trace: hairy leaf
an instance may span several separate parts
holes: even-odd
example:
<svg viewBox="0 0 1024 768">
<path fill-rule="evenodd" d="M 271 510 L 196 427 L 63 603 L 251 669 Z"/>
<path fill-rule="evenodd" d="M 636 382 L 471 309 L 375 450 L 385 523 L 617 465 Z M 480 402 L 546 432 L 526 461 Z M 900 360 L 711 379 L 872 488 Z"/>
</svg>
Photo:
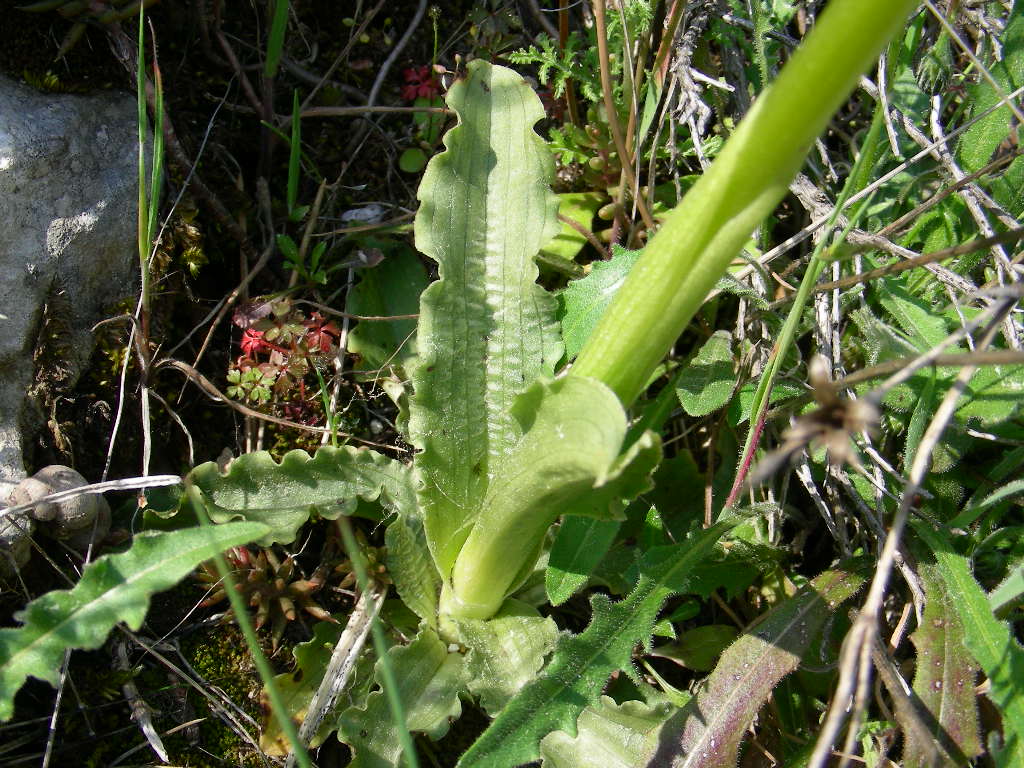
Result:
<svg viewBox="0 0 1024 768">
<path fill-rule="evenodd" d="M 712 767 L 732 768 L 736 765 L 739 748 L 747 728 L 776 685 L 797 667 L 802 657 L 833 611 L 860 588 L 865 578 L 856 569 L 829 570 L 816 578 L 795 596 L 772 609 L 758 624 L 743 635 L 725 652 L 700 693 L 664 726 L 658 750 L 652 758 L 657 765 L 671 765 L 675 768 Z"/>
<path fill-rule="evenodd" d="M 731 397 L 737 382 L 735 373 L 731 348 L 731 334 L 727 331 L 716 331 L 704 344 L 696 356 L 685 369 L 678 380 L 676 390 L 680 403 L 688 414 L 695 417 L 704 416 L 725 405 Z"/>
<path fill-rule="evenodd" d="M 539 758 L 539 741 L 553 730 L 563 730 L 571 737 L 576 734 L 576 719 L 585 706 L 598 701 L 604 684 L 612 673 L 618 670 L 632 671 L 632 649 L 638 643 L 649 643 L 658 612 L 665 599 L 672 594 L 684 590 L 687 578 L 711 552 L 719 538 L 736 524 L 736 519 L 718 523 L 680 544 L 662 548 L 653 561 L 642 566 L 640 581 L 629 596 L 616 603 L 599 593 L 590 598 L 593 616 L 588 628 L 576 636 L 562 636 L 551 661 L 541 674 L 517 695 L 462 757 L 458 764 L 460 768 L 476 766 L 519 765 Z"/>
<path fill-rule="evenodd" d="M 481 705 L 488 713 L 495 714 L 527 683 L 534 678 L 543 665 L 545 657 L 551 652 L 558 636 L 558 629 L 553 619 L 540 616 L 532 607 L 515 600 L 506 600 L 498 614 L 488 620 L 461 620 L 456 622 L 461 640 L 470 650 L 466 663 L 470 674 L 469 691 L 478 697 Z"/>
<path fill-rule="evenodd" d="M 122 553 L 103 556 L 86 567 L 78 584 L 73 589 L 52 591 L 29 603 L 16 617 L 24 623 L 22 627 L 0 629 L 0 721 L 8 720 L 13 714 L 14 695 L 30 675 L 56 686 L 65 650 L 98 648 L 115 625 L 122 620 L 131 630 L 137 630 L 145 617 L 152 595 L 173 586 L 201 563 L 227 548 L 248 543 L 267 534 L 267 525 L 251 522 L 222 525 L 169 532 L 145 532 L 137 535 L 130 549 Z"/>
<path fill-rule="evenodd" d="M 935 553 L 938 569 L 950 595 L 955 596 L 952 602 L 963 623 L 965 644 L 988 678 L 990 686 L 988 696 L 995 703 L 1003 717 L 1004 747 L 997 755 L 998 764 L 1007 767 L 1024 765 L 1024 698 L 1021 694 L 1020 681 L 1024 679 L 1024 650 L 1013 636 L 1007 623 L 999 620 L 994 616 L 987 597 L 971 573 L 967 559 L 956 553 L 948 539 L 925 524 L 915 524 L 914 529 Z"/>
<path fill-rule="evenodd" d="M 575 358 L 581 349 L 633 265 L 640 256 L 641 251 L 631 251 L 613 244 L 611 260 L 593 264 L 589 275 L 573 282 L 560 295 L 562 332 L 567 357 L 571 360 Z"/>
<path fill-rule="evenodd" d="M 636 768 L 638 755 L 653 753 L 662 727 L 674 709 L 668 702 L 652 706 L 640 701 L 628 701 L 620 705 L 608 696 L 602 696 L 597 704 L 586 708 L 577 720 L 577 734 L 574 739 L 562 731 L 552 732 L 541 741 L 540 750 L 544 768 Z"/>
<path fill-rule="evenodd" d="M 978 716 L 974 686 L 978 671 L 977 665 L 964 644 L 964 627 L 953 603 L 959 598 L 949 592 L 935 565 L 923 563 L 917 568 L 925 589 L 926 603 L 921 623 L 911 637 L 917 652 L 913 689 L 921 703 L 932 714 L 931 722 L 926 722 L 928 742 L 922 743 L 920 729 L 901 723 L 906 737 L 903 760 L 907 766 L 930 766 L 935 754 L 935 742 L 953 741 L 960 752 L 968 758 L 976 756 L 982 751 L 978 730 Z"/>
<path fill-rule="evenodd" d="M 436 740 L 447 732 L 450 722 L 462 715 L 459 693 L 465 686 L 465 663 L 461 654 L 450 652 L 432 630 L 425 629 L 407 646 L 396 646 L 388 652 L 398 687 L 398 694 L 404 709 L 409 732 L 423 732 Z M 353 748 L 355 756 L 348 768 L 400 768 L 403 749 L 384 692 L 379 690 L 369 694 L 365 708 L 348 708 L 339 717 L 339 739 Z M 377 662 L 375 674 L 377 682 L 381 683 L 380 661 Z"/>
<path fill-rule="evenodd" d="M 531 127 L 545 115 L 541 103 L 525 81 L 513 71 L 476 59 L 447 93 L 446 102 L 459 116 L 459 125 L 445 135 L 446 151 L 431 159 L 419 189 L 421 205 L 415 221 L 416 247 L 438 263 L 439 278 L 421 296 L 418 338 L 419 361 L 411 374 L 415 392 L 409 403 L 411 441 L 421 450 L 416 462 L 417 492 L 433 556 L 446 577 L 471 527 L 496 467 L 518 441 L 521 432 L 511 414 L 512 400 L 539 375 L 552 373 L 562 353 L 555 317 L 555 300 L 534 282 L 538 273 L 532 258 L 558 232 L 557 201 L 548 188 L 552 167 L 551 156 Z"/>
<path fill-rule="evenodd" d="M 186 476 L 186 493 L 181 503 L 201 504 L 213 521 L 219 523 L 239 519 L 266 523 L 271 531 L 259 541 L 261 545 L 291 542 L 314 509 L 331 520 L 354 508 L 356 499 L 379 500 L 388 510 L 414 510 L 407 466 L 367 449 L 320 447 L 313 457 L 301 450 L 288 451 L 279 464 L 265 451 L 246 454 L 232 461 L 226 473 L 221 473 L 216 463 L 208 462 L 198 466 Z"/>
</svg>

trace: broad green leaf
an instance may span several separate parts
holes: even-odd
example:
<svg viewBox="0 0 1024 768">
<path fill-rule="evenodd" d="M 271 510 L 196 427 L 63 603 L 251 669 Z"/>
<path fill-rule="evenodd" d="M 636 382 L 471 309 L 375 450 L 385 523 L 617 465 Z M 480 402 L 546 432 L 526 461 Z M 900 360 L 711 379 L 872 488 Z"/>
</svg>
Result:
<svg viewBox="0 0 1024 768">
<path fill-rule="evenodd" d="M 532 607 L 512 599 L 506 601 L 499 612 L 490 620 L 461 620 L 456 622 L 460 641 L 470 649 L 467 659 L 470 692 L 478 698 L 483 709 L 492 715 L 498 713 L 523 686 L 536 677 L 544 663 L 545 657 L 553 650 L 558 634 L 558 628 L 553 619 L 540 616 Z"/>
<path fill-rule="evenodd" d="M 631 251 L 614 244 L 610 261 L 593 262 L 590 274 L 569 284 L 559 297 L 562 332 L 567 357 L 570 361 L 575 358 L 595 327 L 598 320 L 624 281 L 631 268 L 640 256 L 641 251 Z"/>
<path fill-rule="evenodd" d="M 361 270 L 361 280 L 349 291 L 346 301 L 346 312 L 362 316 L 386 317 L 417 314 L 420 295 L 427 284 L 427 274 L 421 262 L 414 253 L 403 248 L 390 254 L 376 268 Z M 393 369 L 400 377 L 415 351 L 416 319 L 361 321 L 349 333 L 348 350 L 360 356 L 358 369 L 384 373 Z"/>
<path fill-rule="evenodd" d="M 635 768 L 639 765 L 637 755 L 654 753 L 662 726 L 674 710 L 668 702 L 652 706 L 640 701 L 628 701 L 620 705 L 608 696 L 602 696 L 598 703 L 585 709 L 577 720 L 577 734 L 575 739 L 562 731 L 551 732 L 541 741 L 540 748 L 543 768 Z"/>
<path fill-rule="evenodd" d="M 731 333 L 721 330 L 715 332 L 704 344 L 694 358 L 684 369 L 677 382 L 676 393 L 683 408 L 689 415 L 697 417 L 709 414 L 725 405 L 731 397 L 737 383 L 731 347 Z"/>
<path fill-rule="evenodd" d="M 448 651 L 445 645 L 432 630 L 425 629 L 407 646 L 395 646 L 388 652 L 398 687 L 398 695 L 402 703 L 409 732 L 424 732 L 433 739 L 440 739 L 448 730 L 449 724 L 461 715 L 460 691 L 464 689 L 466 674 L 464 658 L 458 653 Z M 364 708 L 353 707 L 345 710 L 338 720 L 339 739 L 354 749 L 355 756 L 348 768 L 400 768 L 403 749 L 384 692 L 379 690 L 370 694 Z M 375 667 L 375 679 L 381 684 L 380 660 Z"/>
<path fill-rule="evenodd" d="M 567 516 L 559 528 L 549 556 L 548 566 L 545 573 L 545 585 L 550 604 L 561 605 L 586 584 L 591 573 L 607 552 L 619 530 L 620 521 L 602 520 L 577 516 Z"/>
<path fill-rule="evenodd" d="M 585 230 L 591 229 L 595 214 L 607 197 L 599 192 L 572 192 L 558 194 L 559 204 L 558 214 L 561 218 L 571 220 Z M 550 258 L 571 262 L 579 253 L 587 242 L 586 236 L 576 227 L 562 220 L 560 233 L 539 251 Z"/>
<path fill-rule="evenodd" d="M 997 765 L 1006 767 L 1024 765 L 1024 697 L 1021 693 L 1021 682 L 1024 678 L 1024 650 L 1013 636 L 1009 625 L 994 616 L 987 596 L 972 575 L 967 559 L 957 553 L 948 539 L 925 524 L 914 523 L 914 529 L 934 552 L 941 576 L 963 623 L 966 647 L 977 661 L 988 678 L 990 688 L 987 695 L 997 706 L 1003 718 L 1004 748 L 997 753 Z"/>
<path fill-rule="evenodd" d="M 982 751 L 978 730 L 978 714 L 974 686 L 978 672 L 977 665 L 964 645 L 964 627 L 953 603 L 959 597 L 949 592 L 934 563 L 920 563 L 918 572 L 925 590 L 926 602 L 921 622 L 911 637 L 917 652 L 913 689 L 921 703 L 931 715 L 922 734 L 919 722 L 916 727 L 901 723 L 905 735 L 904 762 L 908 767 L 931 766 L 936 758 L 936 744 L 941 744 L 947 755 L 956 755 L 962 764 L 964 756 L 972 758 Z M 900 708 L 895 712 L 900 719 Z"/>
<path fill-rule="evenodd" d="M 201 563 L 224 549 L 245 544 L 266 535 L 267 525 L 248 522 L 167 532 L 145 532 L 137 535 L 128 551 L 101 557 L 86 567 L 78 584 L 73 589 L 52 591 L 31 602 L 15 617 L 23 623 L 22 627 L 0 629 L 0 721 L 7 721 L 13 714 L 14 696 L 29 676 L 57 685 L 65 651 L 72 649 L 95 649 L 102 645 L 111 629 L 120 621 L 136 631 L 144 620 L 152 595 L 175 585 Z"/>
<path fill-rule="evenodd" d="M 592 595 L 591 602 L 593 616 L 590 625 L 578 636 L 562 635 L 551 661 L 539 676 L 522 689 L 458 762 L 459 768 L 521 765 L 539 758 L 539 740 L 552 731 L 563 730 L 572 738 L 576 733 L 576 720 L 586 705 L 596 703 L 609 676 L 619 669 L 632 674 L 632 650 L 637 643 L 649 644 L 659 609 L 670 595 L 685 588 L 686 575 L 694 572 L 713 549 L 718 539 L 739 521 L 730 519 L 702 531 L 686 542 L 662 549 L 672 551 L 659 554 L 649 567 L 643 566 L 640 580 L 629 596 L 614 604 L 603 594 Z"/>
<path fill-rule="evenodd" d="M 315 510 L 322 516 L 333 519 L 354 509 L 357 500 L 378 501 L 389 510 L 413 510 L 414 506 L 407 467 L 399 462 L 365 449 L 324 446 L 312 456 L 301 450 L 289 451 L 278 464 L 268 452 L 253 452 L 233 460 L 224 474 L 215 462 L 208 462 L 194 468 L 186 477 L 186 491 L 181 504 L 201 504 L 214 522 L 221 523 L 237 519 L 264 522 L 271 530 L 259 541 L 262 546 L 293 541 L 299 529 Z"/>
<path fill-rule="evenodd" d="M 439 278 L 421 296 L 418 336 L 418 362 L 411 373 L 415 393 L 410 399 L 410 439 L 421 451 L 416 461 L 417 494 L 433 555 L 443 575 L 447 575 L 474 522 L 489 483 L 498 465 L 517 443 L 521 433 L 511 414 L 512 400 L 538 376 L 551 373 L 562 354 L 555 315 L 555 300 L 534 282 L 538 272 L 532 258 L 558 232 L 557 201 L 548 188 L 552 165 L 550 154 L 532 126 L 545 115 L 540 101 L 519 74 L 479 59 L 469 63 L 465 77 L 457 80 L 446 95 L 446 104 L 458 114 L 459 124 L 445 135 L 446 151 L 431 159 L 419 189 L 420 208 L 415 221 L 416 247 L 438 263 Z"/>
<path fill-rule="evenodd" d="M 833 611 L 843 602 L 853 596 L 863 583 L 864 577 L 853 564 L 850 568 L 827 571 L 816 578 L 796 595 L 777 606 L 726 651 L 698 695 L 665 725 L 660 736 L 660 746 L 652 758 L 657 765 L 670 764 L 679 768 L 734 768 L 741 743 L 748 727 L 779 681 L 796 669 L 802 657 Z"/>
<path fill-rule="evenodd" d="M 432 627 L 436 626 L 438 597 L 440 590 L 441 580 L 428 549 L 422 523 L 418 518 L 401 514 L 387 528 L 385 538 L 387 549 L 387 569 L 404 604 Z"/>
<path fill-rule="evenodd" d="M 957 154 L 963 168 L 968 173 L 976 171 L 988 163 L 996 149 L 1008 136 L 1014 123 L 1013 115 L 1009 107 L 1002 106 L 967 129 L 961 137 L 957 147 Z M 1024 85 L 1024 4 L 1017 0 L 1001 38 L 1002 60 L 988 63 L 993 78 L 1006 95 Z M 1000 101 L 999 95 L 987 79 L 980 79 L 967 89 L 971 99 L 970 116 L 979 115 Z"/>
</svg>

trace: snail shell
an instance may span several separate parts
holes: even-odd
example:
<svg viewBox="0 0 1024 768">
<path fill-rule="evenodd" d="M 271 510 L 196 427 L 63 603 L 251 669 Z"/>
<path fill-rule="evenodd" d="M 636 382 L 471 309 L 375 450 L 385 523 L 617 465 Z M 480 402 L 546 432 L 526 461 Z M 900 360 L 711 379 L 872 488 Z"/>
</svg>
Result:
<svg viewBox="0 0 1024 768">
<path fill-rule="evenodd" d="M 102 540 L 109 531 L 111 515 L 109 506 L 104 498 L 98 494 L 82 494 L 63 501 L 37 504 L 30 512 L 31 517 L 40 523 L 43 531 L 52 537 L 60 540 L 77 549 L 85 549 L 93 537 L 94 525 L 96 541 Z M 68 490 L 88 484 L 85 478 L 75 470 L 62 465 L 49 465 L 19 483 L 10 496 L 10 504 L 25 504 L 60 491 Z"/>
</svg>

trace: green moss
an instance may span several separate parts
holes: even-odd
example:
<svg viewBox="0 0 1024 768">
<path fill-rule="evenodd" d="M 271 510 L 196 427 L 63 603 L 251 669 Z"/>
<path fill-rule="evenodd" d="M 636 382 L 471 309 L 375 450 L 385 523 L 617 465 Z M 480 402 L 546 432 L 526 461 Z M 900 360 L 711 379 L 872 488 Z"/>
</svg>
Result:
<svg viewBox="0 0 1024 768">
<path fill-rule="evenodd" d="M 259 692 L 262 686 L 241 632 L 233 625 L 226 625 L 182 640 L 180 649 L 195 671 L 206 683 L 220 688 L 237 705 L 258 721 L 260 716 L 258 705 Z M 197 702 L 193 691 L 189 696 L 196 710 L 196 717 L 207 717 L 199 727 L 200 740 L 197 746 L 190 745 L 184 737 L 168 741 L 167 745 L 173 761 L 192 766 L 221 766 L 225 763 L 242 766 L 259 766 L 263 764 L 249 745 L 211 710 L 207 698 Z M 258 739 L 258 733 L 253 732 L 253 737 Z"/>
</svg>

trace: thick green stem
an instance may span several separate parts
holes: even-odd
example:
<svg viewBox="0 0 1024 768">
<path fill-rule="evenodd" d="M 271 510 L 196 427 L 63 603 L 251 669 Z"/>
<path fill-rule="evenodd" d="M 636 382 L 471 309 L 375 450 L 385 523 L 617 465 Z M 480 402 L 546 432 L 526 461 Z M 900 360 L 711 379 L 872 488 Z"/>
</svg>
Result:
<svg viewBox="0 0 1024 768">
<path fill-rule="evenodd" d="M 833 0 L 776 80 L 760 96 L 710 168 L 668 216 L 605 313 L 573 367 L 572 374 L 592 377 L 606 383 L 627 406 L 642 390 L 652 371 L 671 347 L 753 231 L 781 200 L 811 145 L 860 77 L 918 0 Z"/>
</svg>

